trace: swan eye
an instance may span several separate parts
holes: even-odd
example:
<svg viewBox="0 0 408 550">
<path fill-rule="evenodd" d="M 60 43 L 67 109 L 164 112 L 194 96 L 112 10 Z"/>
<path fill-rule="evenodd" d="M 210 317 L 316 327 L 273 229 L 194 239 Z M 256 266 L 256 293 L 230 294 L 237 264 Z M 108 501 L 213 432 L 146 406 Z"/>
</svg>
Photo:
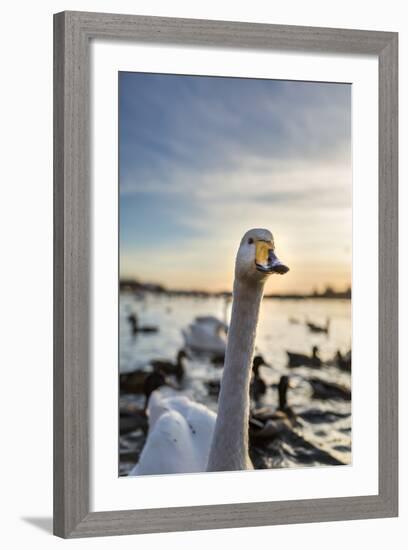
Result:
<svg viewBox="0 0 408 550">
<path fill-rule="evenodd" d="M 248 240 L 248 244 L 253 244 L 254 242 L 253 238 L 249 238 Z"/>
</svg>

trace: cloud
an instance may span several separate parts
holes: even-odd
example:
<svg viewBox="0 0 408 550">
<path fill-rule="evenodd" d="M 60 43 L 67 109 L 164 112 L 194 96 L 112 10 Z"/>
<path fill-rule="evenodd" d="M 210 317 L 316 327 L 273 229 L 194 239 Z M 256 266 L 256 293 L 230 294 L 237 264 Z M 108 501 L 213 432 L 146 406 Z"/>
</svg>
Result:
<svg viewBox="0 0 408 550">
<path fill-rule="evenodd" d="M 237 157 L 253 155 L 257 158 L 273 159 L 315 157 L 321 160 L 323 156 L 332 154 L 333 149 L 344 150 L 349 145 L 350 131 L 350 119 L 344 114 L 350 99 L 350 85 L 270 81 L 266 80 L 162 75 L 149 75 L 137 73 L 120 73 L 120 105 L 121 169 L 126 183 L 129 176 L 141 176 L 140 181 L 153 179 L 181 165 L 188 167 L 209 171 L 234 165 Z"/>
<path fill-rule="evenodd" d="M 350 259 L 344 251 L 351 241 L 350 89 L 348 85 L 284 82 L 218 78 L 145 75 L 124 73 L 120 81 L 120 185 L 122 270 L 152 277 L 161 263 L 161 272 L 172 280 L 185 283 L 184 278 L 197 282 L 205 271 L 208 285 L 224 280 L 242 233 L 250 226 L 266 226 L 276 231 L 295 263 L 307 265 L 311 251 L 315 250 L 315 271 L 326 272 L 324 266 L 334 265 L 348 276 Z M 146 258 L 150 258 L 149 269 L 145 268 Z"/>
</svg>

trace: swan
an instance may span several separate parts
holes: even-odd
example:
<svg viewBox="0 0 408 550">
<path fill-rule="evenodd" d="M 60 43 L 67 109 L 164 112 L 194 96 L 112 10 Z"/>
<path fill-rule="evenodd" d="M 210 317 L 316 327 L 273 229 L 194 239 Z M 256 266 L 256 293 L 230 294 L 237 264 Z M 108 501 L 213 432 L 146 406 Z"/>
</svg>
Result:
<svg viewBox="0 0 408 550">
<path fill-rule="evenodd" d="M 265 282 L 270 274 L 277 273 L 282 275 L 288 272 L 289 268 L 280 262 L 276 255 L 273 237 L 269 231 L 264 229 L 253 229 L 245 234 L 239 247 L 236 260 L 232 310 L 218 409 L 217 419 L 207 467 L 207 471 L 223 471 L 252 469 L 253 466 L 248 453 L 248 431 L 250 398 L 249 394 L 252 366 L 252 359 L 259 313 Z"/>
<path fill-rule="evenodd" d="M 159 391 L 154 391 L 148 403 L 149 433 L 138 463 L 129 474 L 136 475 L 241 470 L 253 468 L 248 452 L 248 435 L 250 398 L 249 391 L 252 369 L 252 360 L 259 312 L 265 282 L 271 273 L 285 274 L 289 269 L 276 258 L 272 233 L 265 229 L 252 229 L 246 233 L 241 241 L 236 258 L 232 311 L 217 415 L 206 407 L 191 400 L 185 396 L 166 397 Z"/>
<path fill-rule="evenodd" d="M 185 329 L 182 332 L 186 347 L 193 352 L 207 354 L 213 356 L 224 356 L 226 347 L 226 324 L 213 316 L 199 316 Z"/>
<path fill-rule="evenodd" d="M 215 413 L 203 405 L 195 402 L 185 396 L 174 396 L 166 397 L 156 390 L 149 400 L 148 413 L 149 430 L 147 439 L 138 462 L 128 475 L 147 475 L 181 473 L 205 472 L 216 419 Z"/>
</svg>

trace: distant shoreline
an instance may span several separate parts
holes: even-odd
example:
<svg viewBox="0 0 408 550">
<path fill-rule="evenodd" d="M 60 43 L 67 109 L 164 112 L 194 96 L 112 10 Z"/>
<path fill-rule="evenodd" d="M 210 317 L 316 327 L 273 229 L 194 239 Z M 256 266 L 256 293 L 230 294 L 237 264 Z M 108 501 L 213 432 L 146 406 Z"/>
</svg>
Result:
<svg viewBox="0 0 408 550">
<path fill-rule="evenodd" d="M 147 293 L 179 297 L 198 297 L 202 298 L 219 297 L 230 298 L 233 292 L 225 291 L 215 292 L 193 289 L 186 289 L 180 290 L 172 289 L 168 289 L 162 285 L 151 283 L 143 283 L 136 280 L 127 279 L 119 280 L 119 287 L 120 291 L 124 291 L 133 292 L 140 295 Z M 289 293 L 285 294 L 267 294 L 263 297 L 267 299 L 292 300 L 329 299 L 344 299 L 351 300 L 351 288 L 348 288 L 344 291 L 336 291 L 329 287 L 323 292 L 319 292 L 315 291 L 308 294 Z"/>
</svg>

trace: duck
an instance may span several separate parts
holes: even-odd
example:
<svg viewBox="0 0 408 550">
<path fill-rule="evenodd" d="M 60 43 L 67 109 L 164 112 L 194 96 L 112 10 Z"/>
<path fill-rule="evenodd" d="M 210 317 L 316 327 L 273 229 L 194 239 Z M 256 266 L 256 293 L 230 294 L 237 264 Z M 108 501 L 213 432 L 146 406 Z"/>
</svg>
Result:
<svg viewBox="0 0 408 550">
<path fill-rule="evenodd" d="M 184 349 L 180 349 L 177 354 L 175 363 L 169 360 L 157 359 L 150 360 L 150 364 L 154 370 L 159 371 L 167 375 L 174 375 L 176 379 L 179 384 L 181 383 L 185 375 L 185 370 L 184 361 L 188 356 Z"/>
<path fill-rule="evenodd" d="M 145 373 L 146 376 L 143 382 L 144 406 L 141 408 L 131 404 L 126 407 L 121 408 L 120 413 L 119 425 L 120 435 L 122 435 L 140 429 L 145 433 L 148 431 L 148 422 L 147 411 L 149 400 L 153 392 L 168 383 L 162 373 L 158 372 L 153 372 L 151 373 Z"/>
<path fill-rule="evenodd" d="M 224 366 L 225 358 L 225 353 L 215 353 L 217 354 L 212 354 L 209 358 L 210 361 L 213 366 L 222 368 Z"/>
<path fill-rule="evenodd" d="M 301 429 L 294 428 L 282 422 L 280 423 L 278 431 L 273 433 L 262 439 L 257 439 L 251 438 L 251 453 L 260 468 L 270 467 L 270 456 L 274 456 L 273 464 L 285 464 L 287 456 L 290 460 L 290 463 L 297 462 L 303 465 L 345 465 L 341 458 L 335 450 L 320 443 L 316 444 L 311 441 L 302 433 Z M 264 460 L 265 454 L 269 460 Z"/>
<path fill-rule="evenodd" d="M 262 355 L 257 355 L 253 357 L 252 368 L 252 375 L 250 392 L 253 399 L 257 400 L 260 396 L 265 394 L 267 388 L 267 384 L 262 377 L 259 371 L 260 367 L 264 366 L 268 368 L 272 368 L 265 360 Z M 218 396 L 220 391 L 221 381 L 217 379 L 206 381 L 207 387 L 210 395 L 214 396 Z"/>
<path fill-rule="evenodd" d="M 302 462 L 307 461 L 311 463 L 326 465 L 343 465 L 344 463 L 328 449 L 317 446 L 307 439 L 299 430 L 303 425 L 302 420 L 307 420 L 312 416 L 307 413 L 318 412 L 314 410 L 296 414 L 288 404 L 287 399 L 288 388 L 293 387 L 290 378 L 286 375 L 282 375 L 278 384 L 279 404 L 277 411 L 266 407 L 253 412 L 250 418 L 249 428 L 253 452 L 258 453 L 262 447 L 270 448 L 271 443 L 276 446 L 280 455 L 285 455 L 288 448 L 296 455 L 302 455 Z M 332 422 L 339 419 L 341 414 L 328 419 Z M 321 413 L 320 418 L 324 418 Z"/>
<path fill-rule="evenodd" d="M 144 385 L 147 377 L 151 374 L 151 371 L 141 370 L 135 370 L 119 374 L 119 387 L 121 392 L 126 393 L 142 393 L 144 389 Z"/>
<path fill-rule="evenodd" d="M 336 354 L 334 358 L 334 363 L 339 369 L 344 371 L 351 372 L 351 350 L 346 353 L 343 355 L 340 350 L 337 350 Z"/>
<path fill-rule="evenodd" d="M 343 413 L 338 411 L 332 410 L 324 410 L 321 408 L 312 408 L 298 413 L 298 417 L 312 424 L 333 423 L 350 416 L 350 413 Z"/>
<path fill-rule="evenodd" d="M 310 356 L 303 354 L 287 351 L 288 359 L 288 366 L 292 368 L 303 366 L 316 367 L 321 367 L 322 362 L 319 356 L 319 348 L 315 345 L 312 349 L 312 355 Z"/>
<path fill-rule="evenodd" d="M 250 389 L 251 397 L 256 401 L 263 395 L 265 394 L 267 389 L 268 385 L 263 378 L 260 373 L 260 367 L 264 366 L 268 368 L 272 368 L 265 360 L 262 355 L 256 355 L 253 360 L 252 369 L 253 376 L 252 377 Z"/>
<path fill-rule="evenodd" d="M 329 399 L 351 401 L 351 389 L 343 385 L 331 382 L 326 381 L 320 378 L 313 377 L 308 379 L 308 381 L 312 388 L 312 398 L 317 399 L 327 400 Z"/>
<path fill-rule="evenodd" d="M 274 438 L 278 436 L 283 429 L 290 429 L 298 424 L 295 413 L 292 408 L 288 405 L 287 398 L 288 388 L 292 386 L 289 376 L 283 375 L 279 379 L 278 388 L 279 403 L 277 408 L 265 407 L 252 411 L 249 424 L 251 440 L 256 441 Z"/>
<path fill-rule="evenodd" d="M 135 335 L 139 333 L 157 333 L 159 329 L 155 326 L 140 326 L 139 323 L 137 315 L 134 313 L 132 313 L 128 315 L 127 319 L 129 323 L 131 326 L 131 331 L 133 335 Z"/>
<path fill-rule="evenodd" d="M 330 318 L 327 318 L 326 324 L 325 326 L 321 326 L 316 324 L 309 321 L 305 322 L 310 331 L 314 333 L 323 333 L 328 334 L 329 332 L 330 322 Z"/>
<path fill-rule="evenodd" d="M 153 371 L 160 373 L 166 376 L 174 375 L 179 385 L 182 381 L 185 374 L 185 370 L 183 362 L 184 358 L 188 357 L 184 350 L 180 350 L 177 355 L 176 360 L 174 363 L 168 360 L 155 359 L 150 360 L 149 364 L 153 369 Z M 119 377 L 119 383 L 120 391 L 124 393 L 139 393 L 143 392 L 145 381 L 147 377 L 151 374 L 151 370 L 138 369 L 129 372 L 121 373 Z"/>
<path fill-rule="evenodd" d="M 138 462 L 131 471 L 129 475 L 155 475 L 153 474 L 227 471 L 253 469 L 248 449 L 249 439 L 250 384 L 256 332 L 265 283 L 272 274 L 286 274 L 290 269 L 276 257 L 273 235 L 267 229 L 252 229 L 245 234 L 239 245 L 235 263 L 232 310 L 217 414 L 205 406 L 185 396 L 165 397 L 159 389 L 153 392 L 148 404 L 149 432 Z"/>
</svg>

